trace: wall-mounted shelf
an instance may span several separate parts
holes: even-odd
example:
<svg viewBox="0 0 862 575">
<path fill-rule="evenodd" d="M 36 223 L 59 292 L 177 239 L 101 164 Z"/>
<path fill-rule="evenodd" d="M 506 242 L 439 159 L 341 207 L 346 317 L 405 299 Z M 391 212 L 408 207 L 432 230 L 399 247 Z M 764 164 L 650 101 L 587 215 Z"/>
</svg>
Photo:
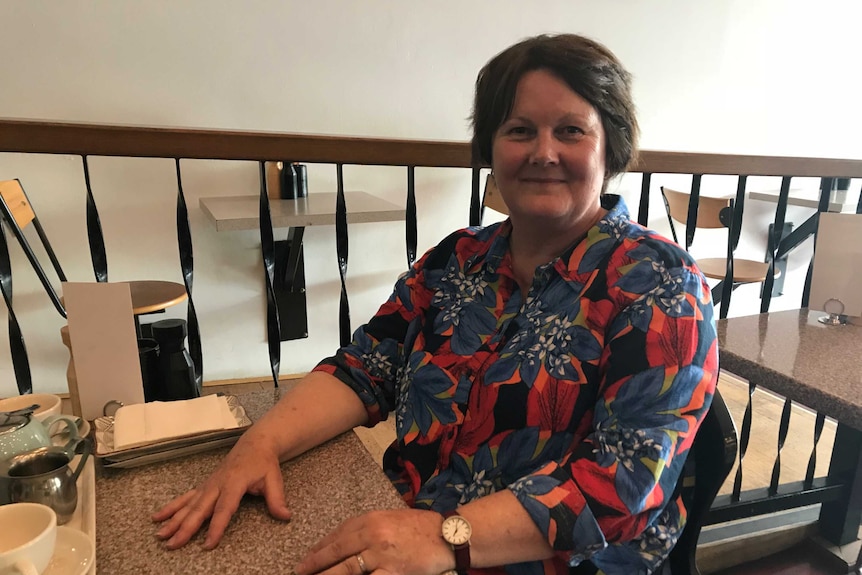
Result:
<svg viewBox="0 0 862 575">
<path fill-rule="evenodd" d="M 275 297 L 279 318 L 280 340 L 284 341 L 308 337 L 308 330 L 303 245 L 304 228 L 310 226 L 335 225 L 337 193 L 312 193 L 297 199 L 270 199 L 269 204 L 272 228 L 289 228 L 286 240 L 274 241 L 275 256 L 274 285 Z M 199 199 L 200 207 L 213 223 L 218 231 L 259 230 L 260 197 L 256 195 L 241 196 L 207 197 Z M 403 221 L 407 215 L 405 208 L 364 192 L 344 192 L 348 224 L 394 221 Z"/>
<path fill-rule="evenodd" d="M 336 192 L 315 192 L 304 198 L 289 200 L 270 200 L 271 219 L 273 228 L 299 227 L 319 225 L 335 225 Z M 255 195 L 241 196 L 209 197 L 200 198 L 200 206 L 214 224 L 218 232 L 259 229 L 259 196 Z M 345 192 L 348 223 L 360 223 L 405 220 L 405 208 L 365 192 Z"/>
</svg>

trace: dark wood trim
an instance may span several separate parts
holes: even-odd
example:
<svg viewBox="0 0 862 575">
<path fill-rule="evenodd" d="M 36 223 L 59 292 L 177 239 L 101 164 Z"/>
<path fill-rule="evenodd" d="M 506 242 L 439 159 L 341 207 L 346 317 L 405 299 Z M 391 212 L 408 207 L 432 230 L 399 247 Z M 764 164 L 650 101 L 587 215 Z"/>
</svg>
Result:
<svg viewBox="0 0 862 575">
<path fill-rule="evenodd" d="M 243 160 L 297 160 L 309 163 L 338 163 L 347 164 L 470 168 L 471 164 L 471 147 L 469 142 L 434 141 L 330 136 L 264 132 L 91 124 L 12 119 L 0 119 L 0 152 L 11 152 L 111 156 Z M 862 178 L 861 160 L 692 153 L 644 150 L 630 172 L 710 174 Z"/>
<path fill-rule="evenodd" d="M 640 154 L 640 159 L 629 171 L 636 172 L 696 174 L 711 174 L 765 176 L 825 177 L 830 176 L 856 178 L 862 177 L 862 160 L 819 158 L 768 156 L 756 156 L 675 152 L 644 150 Z"/>
<path fill-rule="evenodd" d="M 262 132 L 84 124 L 0 119 L 0 152 L 14 152 L 108 156 L 270 161 L 295 160 L 307 163 L 336 163 L 366 165 L 409 165 L 433 167 L 470 167 L 470 145 L 462 142 L 450 142 L 343 137 Z"/>
</svg>

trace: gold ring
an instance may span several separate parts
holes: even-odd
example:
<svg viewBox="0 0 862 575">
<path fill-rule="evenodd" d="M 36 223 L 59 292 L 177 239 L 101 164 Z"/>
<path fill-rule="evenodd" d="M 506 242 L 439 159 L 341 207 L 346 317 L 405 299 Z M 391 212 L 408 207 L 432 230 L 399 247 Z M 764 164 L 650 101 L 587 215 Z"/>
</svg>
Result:
<svg viewBox="0 0 862 575">
<path fill-rule="evenodd" d="M 355 556 L 360 569 L 361 573 L 365 574 L 368 573 L 365 562 L 361 555 L 362 554 L 358 554 Z"/>
</svg>

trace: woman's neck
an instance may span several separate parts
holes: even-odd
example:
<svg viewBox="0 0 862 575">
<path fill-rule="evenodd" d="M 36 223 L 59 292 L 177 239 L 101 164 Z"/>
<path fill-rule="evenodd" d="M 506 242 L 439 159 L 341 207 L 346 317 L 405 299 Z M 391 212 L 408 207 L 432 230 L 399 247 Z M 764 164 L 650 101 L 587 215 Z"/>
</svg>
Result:
<svg viewBox="0 0 862 575">
<path fill-rule="evenodd" d="M 593 216 L 584 220 L 577 225 L 566 228 L 551 226 L 546 222 L 538 222 L 532 219 L 527 222 L 512 220 L 512 231 L 509 239 L 514 276 L 522 292 L 526 294 L 529 290 L 537 267 L 549 263 L 562 254 L 570 247 L 584 240 L 589 230 L 608 212 L 600 207 Z"/>
</svg>

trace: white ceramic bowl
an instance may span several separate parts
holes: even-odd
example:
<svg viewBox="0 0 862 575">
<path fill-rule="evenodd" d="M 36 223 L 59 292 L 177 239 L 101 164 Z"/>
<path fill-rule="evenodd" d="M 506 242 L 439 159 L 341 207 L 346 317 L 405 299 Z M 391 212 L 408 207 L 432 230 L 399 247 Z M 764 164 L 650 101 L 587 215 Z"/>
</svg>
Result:
<svg viewBox="0 0 862 575">
<path fill-rule="evenodd" d="M 50 562 L 55 549 L 57 532 L 56 514 L 49 506 L 33 503 L 15 503 L 0 506 L 0 525 L 15 527 L 0 529 L 0 572 L 5 572 L 8 568 L 16 566 L 18 571 L 42 573 Z"/>
<path fill-rule="evenodd" d="M 27 394 L 4 399 L 0 399 L 0 411 L 12 411 L 30 406 L 37 403 L 40 407 L 33 413 L 37 420 L 42 421 L 46 418 L 52 415 L 58 415 L 61 413 L 62 401 L 60 397 L 52 394 Z"/>
</svg>

